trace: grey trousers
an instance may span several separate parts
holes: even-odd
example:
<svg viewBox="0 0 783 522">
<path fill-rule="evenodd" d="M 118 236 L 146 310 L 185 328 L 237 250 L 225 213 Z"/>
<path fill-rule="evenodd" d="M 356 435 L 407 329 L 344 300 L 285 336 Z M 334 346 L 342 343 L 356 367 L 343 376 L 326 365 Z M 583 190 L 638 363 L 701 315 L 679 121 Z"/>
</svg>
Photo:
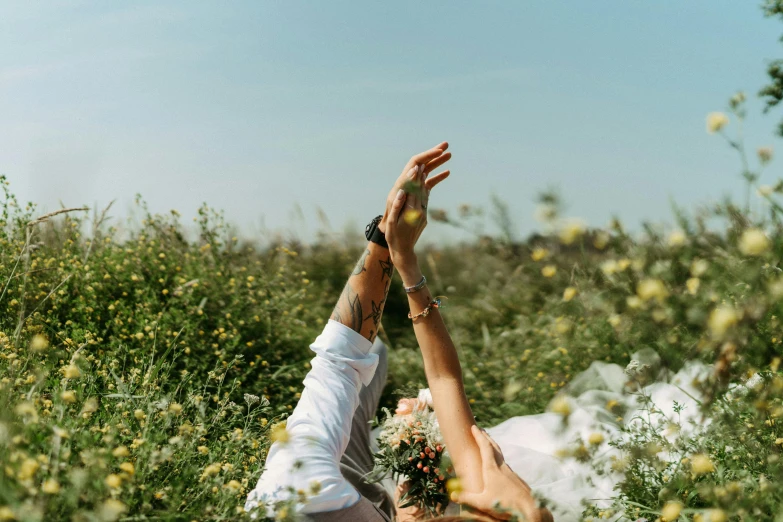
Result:
<svg viewBox="0 0 783 522">
<path fill-rule="evenodd" d="M 355 505 L 345 509 L 308 515 L 305 519 L 317 522 L 388 522 L 394 519 L 395 511 L 393 500 L 380 484 L 372 484 L 365 481 L 364 477 L 371 472 L 374 466 L 370 445 L 371 437 L 371 421 L 375 416 L 387 378 L 388 366 L 387 346 L 378 338 L 370 351 L 379 355 L 379 363 L 375 374 L 369 386 L 362 386 L 359 405 L 352 420 L 351 434 L 348 446 L 341 460 L 341 473 L 358 491 L 362 496 L 361 501 Z"/>
</svg>

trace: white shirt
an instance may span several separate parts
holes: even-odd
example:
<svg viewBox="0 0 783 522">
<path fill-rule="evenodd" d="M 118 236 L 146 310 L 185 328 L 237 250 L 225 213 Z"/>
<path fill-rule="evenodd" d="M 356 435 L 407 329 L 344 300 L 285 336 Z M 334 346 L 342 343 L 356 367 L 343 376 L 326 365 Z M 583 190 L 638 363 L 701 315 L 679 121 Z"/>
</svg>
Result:
<svg viewBox="0 0 783 522">
<path fill-rule="evenodd" d="M 305 503 L 297 502 L 295 508 L 298 513 L 311 513 L 332 511 L 352 506 L 360 500 L 360 494 L 341 474 L 339 463 L 349 442 L 353 416 L 359 404 L 359 394 L 362 384 L 369 385 L 378 364 L 378 355 L 370 352 L 372 343 L 358 333 L 339 322 L 329 320 L 322 333 L 309 348 L 317 354 L 311 362 L 312 368 L 304 380 L 305 387 L 297 406 L 287 421 L 288 443 L 274 443 L 268 453 L 265 469 L 254 490 L 249 493 L 244 510 L 251 511 L 263 506 L 267 516 L 274 517 L 274 504 L 296 497 L 295 491 L 303 491 L 308 495 Z M 314 495 L 310 492 L 314 483 L 321 484 L 318 493 Z"/>
</svg>

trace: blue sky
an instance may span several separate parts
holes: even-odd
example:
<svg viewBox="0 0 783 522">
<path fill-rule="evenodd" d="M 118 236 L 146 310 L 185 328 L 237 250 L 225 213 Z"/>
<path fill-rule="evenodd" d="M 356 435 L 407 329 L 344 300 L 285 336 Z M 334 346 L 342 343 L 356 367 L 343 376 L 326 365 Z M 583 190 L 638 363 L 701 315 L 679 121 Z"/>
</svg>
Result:
<svg viewBox="0 0 783 522">
<path fill-rule="evenodd" d="M 452 178 L 434 193 L 431 205 L 451 209 L 464 202 L 484 206 L 493 192 L 509 202 L 521 236 L 534 228 L 535 193 L 550 186 L 560 187 L 570 214 L 598 227 L 615 213 L 629 223 L 669 220 L 670 198 L 688 206 L 743 192 L 735 156 L 719 139 L 704 132 L 705 114 L 724 108 L 730 95 L 740 88 L 749 94 L 748 146 L 776 145 L 773 131 L 781 112 L 764 115 L 755 94 L 765 82 L 765 63 L 782 55 L 783 23 L 763 18 L 757 1 L 715 0 L 649 2 L 621 0 L 521 1 L 510 2 L 425 1 L 373 2 L 344 1 L 122 2 L 5 2 L 0 5 L 0 169 L 8 176 L 17 195 L 50 210 L 66 205 L 103 205 L 117 198 L 116 216 L 126 214 L 135 193 L 141 193 L 156 212 L 173 208 L 190 217 L 203 200 L 220 209 L 247 233 L 290 228 L 306 239 L 318 228 L 315 209 L 321 207 L 336 230 L 352 223 L 358 228 L 381 211 L 386 192 L 410 155 L 446 139 L 453 145 Z M 764 181 L 777 179 L 779 162 L 773 162 Z M 433 226 L 433 237 L 449 236 L 443 227 Z M 304 222 L 295 217 L 297 204 L 303 210 Z"/>
</svg>

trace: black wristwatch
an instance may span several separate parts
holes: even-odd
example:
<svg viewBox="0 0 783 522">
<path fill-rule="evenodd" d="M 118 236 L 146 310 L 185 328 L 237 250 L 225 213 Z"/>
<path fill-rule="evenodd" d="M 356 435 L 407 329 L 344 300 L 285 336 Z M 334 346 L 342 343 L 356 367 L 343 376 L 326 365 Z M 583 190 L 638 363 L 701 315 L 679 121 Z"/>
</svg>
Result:
<svg viewBox="0 0 783 522">
<path fill-rule="evenodd" d="M 378 227 L 379 224 L 383 216 L 379 215 L 370 222 L 367 226 L 365 231 L 365 235 L 367 240 L 375 243 L 383 247 L 388 249 L 388 244 L 383 233 Z"/>
</svg>

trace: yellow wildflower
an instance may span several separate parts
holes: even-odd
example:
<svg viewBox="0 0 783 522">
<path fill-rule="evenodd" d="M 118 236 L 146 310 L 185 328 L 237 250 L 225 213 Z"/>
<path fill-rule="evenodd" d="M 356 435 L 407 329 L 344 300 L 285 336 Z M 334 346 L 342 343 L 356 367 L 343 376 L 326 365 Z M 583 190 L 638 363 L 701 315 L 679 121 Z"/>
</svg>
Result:
<svg viewBox="0 0 783 522">
<path fill-rule="evenodd" d="M 446 487 L 449 494 L 458 494 L 463 491 L 463 487 L 460 479 L 455 477 L 456 478 L 450 478 L 446 483 Z"/>
<path fill-rule="evenodd" d="M 721 305 L 714 309 L 711 313 L 708 320 L 708 326 L 711 333 L 715 338 L 722 338 L 728 330 L 737 324 L 739 320 L 739 316 L 737 312 L 733 307 L 726 305 Z"/>
<path fill-rule="evenodd" d="M 124 446 L 118 446 L 110 453 L 113 455 L 118 458 L 126 457 L 131 454 L 129 450 L 128 452 L 128 448 Z"/>
<path fill-rule="evenodd" d="M 600 433 L 596 432 L 595 432 L 591 434 L 590 435 L 588 439 L 589 444 L 594 445 L 600 445 L 604 440 L 604 435 Z"/>
<path fill-rule="evenodd" d="M 30 346 L 31 350 L 36 351 L 34 352 L 39 352 L 43 351 L 47 349 L 49 345 L 48 339 L 44 335 L 37 334 L 32 338 Z"/>
<path fill-rule="evenodd" d="M 122 486 L 122 479 L 119 475 L 115 474 L 109 474 L 105 479 L 105 484 L 112 489 L 116 489 Z"/>
<path fill-rule="evenodd" d="M 676 520 L 680 515 L 683 506 L 680 502 L 674 501 L 670 501 L 665 504 L 663 509 L 661 513 L 662 520 L 666 522 L 672 522 Z"/>
<path fill-rule="evenodd" d="M 661 302 L 667 298 L 669 294 L 663 282 L 658 279 L 644 279 L 637 284 L 637 294 L 642 300 L 647 301 L 654 299 Z"/>
<path fill-rule="evenodd" d="M 697 454 L 691 457 L 691 468 L 692 474 L 696 477 L 714 472 L 715 470 L 715 466 L 707 455 L 703 454 Z"/>
<path fill-rule="evenodd" d="M 757 153 L 759 160 L 762 164 L 767 164 L 772 159 L 773 155 L 773 147 L 760 147 L 757 151 Z"/>
<path fill-rule="evenodd" d="M 691 295 L 695 295 L 698 291 L 700 284 L 700 279 L 697 277 L 691 277 L 686 282 L 686 286 L 688 291 Z"/>
<path fill-rule="evenodd" d="M 129 475 L 134 475 L 135 473 L 135 467 L 132 463 L 128 462 L 125 462 L 119 465 L 120 470 L 121 470 Z"/>
<path fill-rule="evenodd" d="M 602 271 L 608 276 L 613 274 L 620 270 L 616 260 L 608 260 L 603 262 L 600 266 Z"/>
<path fill-rule="evenodd" d="M 577 294 L 577 289 L 569 286 L 564 291 L 563 296 L 563 300 L 567 302 L 573 299 Z"/>
<path fill-rule="evenodd" d="M 116 521 L 121 515 L 127 511 L 127 507 L 121 501 L 114 499 L 107 499 L 100 508 L 100 517 L 105 521 Z"/>
<path fill-rule="evenodd" d="M 677 230 L 671 233 L 668 238 L 668 242 L 669 246 L 676 247 L 681 246 L 685 243 L 687 238 L 683 231 Z"/>
<path fill-rule="evenodd" d="M 691 274 L 695 277 L 699 277 L 703 275 L 707 271 L 709 267 L 709 263 L 705 260 L 696 258 L 692 261 L 690 269 Z"/>
<path fill-rule="evenodd" d="M 422 211 L 415 209 L 407 208 L 403 213 L 403 218 L 406 223 L 410 226 L 416 226 L 420 221 L 423 215 Z"/>
<path fill-rule="evenodd" d="M 608 244 L 611 238 L 609 234 L 604 231 L 600 231 L 602 232 L 597 233 L 594 239 L 593 244 L 595 248 L 599 250 L 603 250 Z"/>
<path fill-rule="evenodd" d="M 30 458 L 26 458 L 22 463 L 19 469 L 17 477 L 21 481 L 25 481 L 31 479 L 39 469 L 40 465 L 36 460 Z"/>
<path fill-rule="evenodd" d="M 90 414 L 98 410 L 98 400 L 94 397 L 89 397 L 84 403 L 82 409 L 82 413 Z"/>
<path fill-rule="evenodd" d="M 562 416 L 566 417 L 570 415 L 571 411 L 570 405 L 568 399 L 561 395 L 554 398 L 549 406 L 549 410 Z"/>
<path fill-rule="evenodd" d="M 762 197 L 767 197 L 771 196 L 774 192 L 774 187 L 769 185 L 761 185 L 757 190 L 757 194 Z"/>
<path fill-rule="evenodd" d="M 60 398 L 66 403 L 72 403 L 76 402 L 76 396 L 73 390 L 67 390 L 65 391 L 64 391 L 60 394 Z"/>
<path fill-rule="evenodd" d="M 711 509 L 707 511 L 707 522 L 727 522 L 728 517 L 724 510 L 720 509 Z"/>
<path fill-rule="evenodd" d="M 531 256 L 532 260 L 534 261 L 538 261 L 542 260 L 548 256 L 549 255 L 549 251 L 545 248 L 537 247 L 532 251 Z"/>
<path fill-rule="evenodd" d="M 53 495 L 59 493 L 61 488 L 59 482 L 53 479 L 49 479 L 44 481 L 41 487 L 41 489 L 44 493 Z"/>
<path fill-rule="evenodd" d="M 711 134 L 718 132 L 724 128 L 729 122 L 728 117 L 724 113 L 718 112 L 713 112 L 708 114 L 707 119 L 707 131 Z"/>
<path fill-rule="evenodd" d="M 581 238 L 584 233 L 585 229 L 584 225 L 580 222 L 576 220 L 572 220 L 565 224 L 565 226 L 559 231 L 559 237 L 562 243 L 566 245 L 569 245 Z"/>
<path fill-rule="evenodd" d="M 270 433 L 270 439 L 274 442 L 284 444 L 289 441 L 289 434 L 286 428 L 286 423 L 287 422 L 283 421 L 272 426 Z"/>
<path fill-rule="evenodd" d="M 221 471 L 222 467 L 220 463 L 214 463 L 205 467 L 203 473 L 202 471 L 201 480 L 203 480 L 209 477 L 216 475 Z"/>
<path fill-rule="evenodd" d="M 546 266 L 542 268 L 541 272 L 543 276 L 549 278 L 553 277 L 556 273 L 557 272 L 557 268 L 553 265 L 546 265 Z"/>
<path fill-rule="evenodd" d="M 739 240 L 739 249 L 743 254 L 751 256 L 759 256 L 766 252 L 770 246 L 770 242 L 765 233 L 760 229 L 756 228 L 752 228 L 744 231 Z"/>
<path fill-rule="evenodd" d="M 78 367 L 74 364 L 70 364 L 65 367 L 62 371 L 65 378 L 70 379 L 75 379 L 80 377 L 81 373 Z"/>
</svg>

